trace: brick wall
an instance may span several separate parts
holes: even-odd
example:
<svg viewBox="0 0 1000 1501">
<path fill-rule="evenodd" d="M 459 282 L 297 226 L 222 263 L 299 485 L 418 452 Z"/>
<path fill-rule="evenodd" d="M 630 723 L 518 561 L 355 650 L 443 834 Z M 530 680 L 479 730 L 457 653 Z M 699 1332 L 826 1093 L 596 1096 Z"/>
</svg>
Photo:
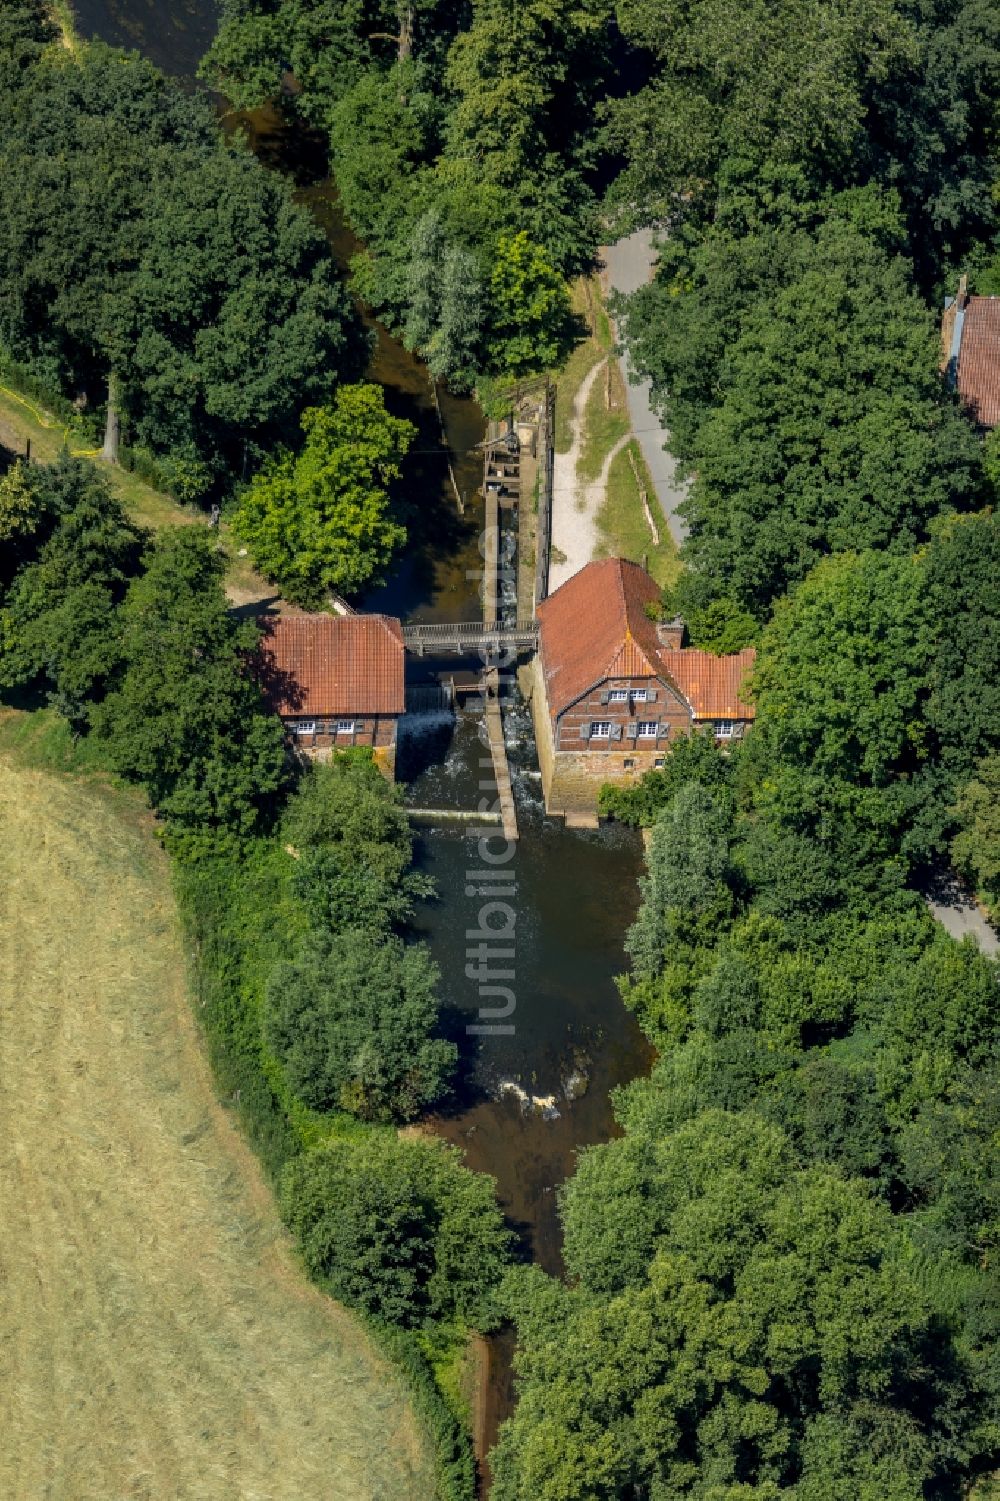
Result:
<svg viewBox="0 0 1000 1501">
<path fill-rule="evenodd" d="M 658 697 L 652 702 L 631 705 L 637 711 L 630 715 L 628 703 L 621 707 L 601 703 L 601 694 L 610 691 L 610 684 L 603 684 L 564 716 L 559 727 L 566 740 L 557 745 L 546 701 L 539 657 L 518 681 L 530 699 L 546 810 L 555 813 L 594 813 L 601 785 L 608 781 L 627 786 L 660 761 L 671 738 L 688 731 L 691 718 L 686 706 L 658 680 L 632 680 L 630 687 L 656 687 Z M 579 732 L 580 723 L 599 718 L 622 724 L 622 740 L 582 741 Z M 665 732 L 655 740 L 634 741 L 624 738 L 629 719 L 641 717 L 659 720 L 665 725 Z"/>
<path fill-rule="evenodd" d="M 322 758 L 329 756 L 333 749 L 345 749 L 355 746 L 372 748 L 375 752 L 375 759 L 381 764 L 394 765 L 397 721 L 396 716 L 376 716 L 353 716 L 354 730 L 352 734 L 339 734 L 335 732 L 337 718 L 315 716 L 311 721 L 317 726 L 315 732 L 310 734 L 295 733 L 295 725 L 304 719 L 288 717 L 283 720 L 297 751 Z"/>
<path fill-rule="evenodd" d="M 619 758 L 633 750 L 653 750 L 691 728 L 691 713 L 683 699 L 660 679 L 654 678 L 605 680 L 559 716 L 555 730 L 555 747 L 558 753 L 587 751 L 593 754 Z M 606 721 L 613 727 L 609 738 L 586 737 L 581 731 L 596 721 Z M 657 723 L 657 737 L 643 737 L 642 742 L 629 733 L 640 721 Z M 622 702 L 613 702 L 609 696 L 616 691 L 627 691 L 630 697 Z M 644 701 L 631 697 L 636 691 L 647 693 Z"/>
</svg>

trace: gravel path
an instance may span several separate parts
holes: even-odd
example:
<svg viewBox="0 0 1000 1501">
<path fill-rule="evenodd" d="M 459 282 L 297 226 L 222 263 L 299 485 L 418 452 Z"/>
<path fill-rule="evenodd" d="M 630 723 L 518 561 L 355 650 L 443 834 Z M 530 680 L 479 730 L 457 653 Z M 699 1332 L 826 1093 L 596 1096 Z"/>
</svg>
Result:
<svg viewBox="0 0 1000 1501">
<path fill-rule="evenodd" d="M 680 544 L 687 534 L 687 526 L 676 510 L 686 496 L 687 486 L 677 479 L 677 463 L 667 449 L 669 434 L 650 405 L 650 381 L 634 382 L 635 376 L 626 352 L 620 359 L 626 385 L 628 405 L 633 431 L 638 440 L 664 514 L 675 540 Z M 653 246 L 653 231 L 646 229 L 634 233 L 603 249 L 608 289 L 624 294 L 632 293 L 650 280 L 656 258 Z"/>
<path fill-rule="evenodd" d="M 572 443 L 566 454 L 556 453 L 554 463 L 552 532 L 553 547 L 564 556 L 564 561 L 551 561 L 548 587 L 553 591 L 585 566 L 596 554 L 600 539 L 597 518 L 605 499 L 610 469 L 615 458 L 631 439 L 631 433 L 621 437 L 606 456 L 597 480 L 586 482 L 579 477 L 579 462 L 582 453 L 586 404 L 594 383 L 605 368 L 606 360 L 602 359 L 588 372 L 577 393 L 571 415 Z"/>
</svg>

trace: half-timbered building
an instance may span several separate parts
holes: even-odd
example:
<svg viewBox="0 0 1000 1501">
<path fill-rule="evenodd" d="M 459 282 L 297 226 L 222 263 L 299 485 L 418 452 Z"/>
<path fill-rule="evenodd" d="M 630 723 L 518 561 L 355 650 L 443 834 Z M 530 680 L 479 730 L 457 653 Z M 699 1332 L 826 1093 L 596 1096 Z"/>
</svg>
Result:
<svg viewBox="0 0 1000 1501">
<path fill-rule="evenodd" d="M 405 708 L 404 647 L 400 621 L 389 616 L 363 614 L 335 615 L 327 614 L 285 614 L 266 620 L 260 647 L 260 677 L 269 706 L 280 716 L 297 752 L 322 759 L 334 750 L 360 746 L 372 748 L 377 762 L 389 776 L 394 775 L 397 723 Z"/>
<path fill-rule="evenodd" d="M 710 727 L 720 743 L 740 738 L 755 715 L 744 689 L 755 655 L 752 649 L 724 657 L 683 646 L 684 622 L 658 623 L 653 617 L 662 597 L 654 580 L 641 567 L 620 558 L 591 562 L 539 605 L 539 649 L 534 672 L 532 704 L 546 806 L 550 812 L 593 812 L 603 782 L 627 783 L 661 764 L 671 740 L 696 728 Z"/>
</svg>

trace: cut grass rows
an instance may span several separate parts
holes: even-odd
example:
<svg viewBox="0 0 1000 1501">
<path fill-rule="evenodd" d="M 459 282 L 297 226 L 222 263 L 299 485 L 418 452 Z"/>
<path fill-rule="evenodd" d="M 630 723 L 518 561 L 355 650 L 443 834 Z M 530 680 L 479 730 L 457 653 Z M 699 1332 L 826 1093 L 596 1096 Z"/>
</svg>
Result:
<svg viewBox="0 0 1000 1501">
<path fill-rule="evenodd" d="M 310 1288 L 298 1270 L 255 1161 L 217 1102 L 186 996 L 184 958 L 165 856 L 152 838 L 151 819 L 131 794 L 25 767 L 11 748 L 10 715 L 0 725 L 0 1161 L 0 1260 L 4 1283 L 4 1339 L 0 1343 L 0 1494 L 12 1501 L 78 1501 L 81 1496 L 211 1501 L 254 1496 L 270 1500 L 425 1501 L 435 1493 L 431 1463 L 400 1378 L 355 1320 Z"/>
</svg>

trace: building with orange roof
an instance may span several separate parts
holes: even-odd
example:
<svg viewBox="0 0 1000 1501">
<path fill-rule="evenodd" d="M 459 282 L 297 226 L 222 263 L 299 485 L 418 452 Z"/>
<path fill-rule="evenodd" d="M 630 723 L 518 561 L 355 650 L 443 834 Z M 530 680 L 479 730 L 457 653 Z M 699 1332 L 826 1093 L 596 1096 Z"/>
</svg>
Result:
<svg viewBox="0 0 1000 1501">
<path fill-rule="evenodd" d="M 683 646 L 684 622 L 657 623 L 652 617 L 660 603 L 660 589 L 640 566 L 618 558 L 591 562 L 538 606 L 539 648 L 533 669 L 532 706 L 547 811 L 583 814 L 595 811 L 599 789 L 606 782 L 627 783 L 662 764 L 670 741 L 697 728 L 710 726 L 720 743 L 740 738 L 755 715 L 745 686 L 756 656 L 752 648 L 724 658 Z"/>
<path fill-rule="evenodd" d="M 949 384 L 956 390 L 964 406 L 979 427 L 990 430 L 1000 424 L 1000 297 L 967 294 L 967 278 L 960 278 L 957 296 L 948 299 L 942 323 L 942 366 Z"/>
<path fill-rule="evenodd" d="M 372 748 L 377 762 L 388 775 L 394 775 L 397 723 L 405 709 L 404 646 L 400 621 L 389 616 L 364 614 L 285 614 L 265 619 L 258 657 L 259 676 L 269 708 L 280 716 L 297 751 L 322 760 L 334 750 L 360 746 Z"/>
</svg>

